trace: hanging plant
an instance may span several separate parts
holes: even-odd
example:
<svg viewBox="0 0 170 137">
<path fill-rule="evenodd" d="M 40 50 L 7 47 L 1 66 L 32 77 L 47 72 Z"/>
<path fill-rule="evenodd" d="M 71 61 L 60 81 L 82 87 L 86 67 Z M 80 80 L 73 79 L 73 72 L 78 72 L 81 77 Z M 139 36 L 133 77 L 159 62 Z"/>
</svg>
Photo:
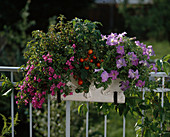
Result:
<svg viewBox="0 0 170 137">
<path fill-rule="evenodd" d="M 113 33 L 107 36 L 103 36 L 97 28 L 98 22 L 93 22 L 76 18 L 68 22 L 64 22 L 64 16 L 60 16 L 58 25 L 51 25 L 47 33 L 37 30 L 32 33 L 33 38 L 27 45 L 24 55 L 27 60 L 27 64 L 24 65 L 24 78 L 18 85 L 19 91 L 17 97 L 17 103 L 19 107 L 22 103 L 26 105 L 31 101 L 34 108 L 41 108 L 46 99 L 48 93 L 52 95 L 52 96 L 57 95 L 59 103 L 61 101 L 60 96 L 66 97 L 73 94 L 72 90 L 72 86 L 68 84 L 73 78 L 77 85 L 75 92 L 78 93 L 84 92 L 88 93 L 92 80 L 96 88 L 102 87 L 106 90 L 112 82 L 118 78 L 121 80 L 121 90 L 125 92 L 125 94 L 131 94 L 143 87 L 148 85 L 149 72 L 156 69 L 154 64 L 150 65 L 148 61 L 151 55 L 155 55 L 151 46 L 146 47 L 146 45 L 137 41 L 133 38 L 126 37 L 126 33 L 119 34 Z"/>
</svg>

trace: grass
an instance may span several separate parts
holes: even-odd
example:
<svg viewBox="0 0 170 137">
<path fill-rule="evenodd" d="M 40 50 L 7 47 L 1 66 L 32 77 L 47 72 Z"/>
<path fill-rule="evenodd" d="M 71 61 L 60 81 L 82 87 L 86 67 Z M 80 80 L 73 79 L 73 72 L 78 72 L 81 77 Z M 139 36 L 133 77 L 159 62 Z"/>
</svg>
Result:
<svg viewBox="0 0 170 137">
<path fill-rule="evenodd" d="M 145 43 L 147 45 L 152 45 L 153 46 L 153 50 L 155 51 L 156 56 L 151 57 L 151 59 L 155 60 L 156 59 L 160 59 L 164 56 L 168 54 L 170 54 L 170 42 L 168 41 L 161 41 L 150 40 L 142 42 Z"/>
</svg>

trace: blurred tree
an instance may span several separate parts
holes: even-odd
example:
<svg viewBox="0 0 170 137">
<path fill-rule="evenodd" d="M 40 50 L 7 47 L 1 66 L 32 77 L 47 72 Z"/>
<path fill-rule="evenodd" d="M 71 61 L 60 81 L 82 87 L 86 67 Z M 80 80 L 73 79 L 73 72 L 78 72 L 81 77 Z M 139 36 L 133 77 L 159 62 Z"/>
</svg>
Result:
<svg viewBox="0 0 170 137">
<path fill-rule="evenodd" d="M 23 9 L 22 8 L 20 15 L 21 17 L 22 18 L 11 25 L 5 25 L 3 26 L 3 30 L 0 30 L 0 65 L 6 65 L 19 66 L 23 64 L 25 62 L 23 57 L 22 52 L 23 51 L 28 40 L 30 40 L 31 36 L 31 35 L 26 32 L 28 29 L 30 27 L 35 24 L 35 21 L 28 21 L 29 11 L 28 13 L 30 1 L 28 1 Z"/>
<path fill-rule="evenodd" d="M 169 0 L 153 0 L 153 2 L 152 4 L 144 5 L 139 4 L 137 5 L 128 5 L 125 0 L 124 4 L 120 6 L 119 7 L 120 12 L 123 14 L 125 21 L 125 27 L 129 32 L 131 35 L 136 36 L 139 38 L 148 39 L 164 40 L 167 39 L 170 41 L 170 13 L 169 15 L 170 7 Z"/>
</svg>

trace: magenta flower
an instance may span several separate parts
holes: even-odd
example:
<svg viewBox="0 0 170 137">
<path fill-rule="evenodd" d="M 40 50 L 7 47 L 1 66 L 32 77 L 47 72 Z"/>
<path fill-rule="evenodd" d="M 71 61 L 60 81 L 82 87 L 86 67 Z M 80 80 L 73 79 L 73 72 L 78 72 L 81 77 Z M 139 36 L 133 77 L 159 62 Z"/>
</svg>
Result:
<svg viewBox="0 0 170 137">
<path fill-rule="evenodd" d="M 58 76 L 55 74 L 54 74 L 53 78 L 57 79 Z"/>
<path fill-rule="evenodd" d="M 116 65 L 118 69 L 124 66 L 127 66 L 126 62 L 124 58 L 121 58 L 116 61 Z"/>
<path fill-rule="evenodd" d="M 51 95 L 54 96 L 55 95 L 55 91 L 52 91 Z"/>
<path fill-rule="evenodd" d="M 24 80 L 28 81 L 29 79 L 29 77 L 25 77 L 27 78 Z"/>
<path fill-rule="evenodd" d="M 63 97 L 66 97 L 66 94 L 64 94 Z"/>
<path fill-rule="evenodd" d="M 74 43 L 72 46 L 75 50 L 76 46 Z"/>
<path fill-rule="evenodd" d="M 26 70 L 28 70 L 30 66 L 29 64 L 26 68 Z"/>
<path fill-rule="evenodd" d="M 48 57 L 44 55 L 42 56 L 45 62 L 48 60 Z"/>
<path fill-rule="evenodd" d="M 49 73 L 50 71 L 52 75 L 54 73 L 54 69 L 51 67 L 49 67 Z"/>
<path fill-rule="evenodd" d="M 69 95 L 73 95 L 73 92 L 70 92 Z"/>
<path fill-rule="evenodd" d="M 69 68 L 70 69 L 74 69 L 74 66 L 70 65 Z"/>
<path fill-rule="evenodd" d="M 140 74 L 139 76 L 138 71 L 137 69 L 134 73 L 134 70 L 130 69 L 129 68 L 129 73 L 128 78 L 134 79 L 132 78 L 136 79 L 135 80 L 139 78 Z"/>
<path fill-rule="evenodd" d="M 71 64 L 72 63 L 68 60 L 67 59 L 66 65 L 70 66 Z"/>
<path fill-rule="evenodd" d="M 142 80 L 138 80 L 138 82 L 136 84 L 137 87 L 143 87 L 145 85 L 145 81 L 142 82 Z"/>
<path fill-rule="evenodd" d="M 63 89 L 61 89 L 60 92 L 61 94 L 63 91 Z"/>
<path fill-rule="evenodd" d="M 128 89 L 129 87 L 130 89 L 129 83 L 128 79 L 126 82 L 123 82 L 122 80 L 120 89 L 124 91 Z"/>
<path fill-rule="evenodd" d="M 52 79 L 52 77 L 47 78 L 51 81 Z"/>
<path fill-rule="evenodd" d="M 105 71 L 101 74 L 102 82 L 106 82 L 107 81 L 109 77 L 107 72 Z"/>
<path fill-rule="evenodd" d="M 48 58 L 48 63 L 52 63 L 52 58 Z"/>
<path fill-rule="evenodd" d="M 115 70 L 111 70 L 110 74 L 109 72 L 109 77 L 112 77 L 112 80 L 116 80 L 119 73 L 120 72 L 118 72 Z"/>
<path fill-rule="evenodd" d="M 41 79 L 40 78 L 36 81 L 41 82 Z"/>
<path fill-rule="evenodd" d="M 34 76 L 34 81 L 36 81 L 36 76 Z"/>
<path fill-rule="evenodd" d="M 68 60 L 73 61 L 74 61 L 74 56 L 73 56 Z"/>
<path fill-rule="evenodd" d="M 116 47 L 117 49 L 117 53 L 118 53 L 122 55 L 126 54 L 125 53 L 124 50 L 124 46 L 120 46 L 120 45 Z"/>
<path fill-rule="evenodd" d="M 35 68 L 33 64 L 30 68 L 31 71 Z"/>
</svg>

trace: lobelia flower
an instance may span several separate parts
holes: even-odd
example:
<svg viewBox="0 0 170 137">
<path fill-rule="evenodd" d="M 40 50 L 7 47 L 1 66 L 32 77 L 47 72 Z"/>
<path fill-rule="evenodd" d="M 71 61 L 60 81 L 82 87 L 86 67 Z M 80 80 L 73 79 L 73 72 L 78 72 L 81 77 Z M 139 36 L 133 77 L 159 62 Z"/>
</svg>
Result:
<svg viewBox="0 0 170 137">
<path fill-rule="evenodd" d="M 134 70 L 130 69 L 129 68 L 129 73 L 128 78 L 134 79 L 132 78 L 136 79 L 135 80 L 139 78 L 140 74 L 139 76 L 138 71 L 137 69 L 134 73 Z"/>
<path fill-rule="evenodd" d="M 139 60 L 139 64 L 143 64 L 145 66 L 149 67 L 149 63 L 145 60 L 141 60 L 140 62 Z"/>
<path fill-rule="evenodd" d="M 115 70 L 111 70 L 110 74 L 109 72 L 109 77 L 112 77 L 112 80 L 116 80 L 119 73 L 120 72 L 118 72 Z"/>
<path fill-rule="evenodd" d="M 117 53 L 118 53 L 122 55 L 126 54 L 125 53 L 124 50 L 124 46 L 120 46 L 120 45 L 116 47 L 117 49 Z"/>
<path fill-rule="evenodd" d="M 128 89 L 129 87 L 130 89 L 129 82 L 128 80 L 124 82 L 122 80 L 120 89 L 124 91 Z"/>
<path fill-rule="evenodd" d="M 127 66 L 126 62 L 124 58 L 121 58 L 116 61 L 116 65 L 118 69 L 124 66 Z"/>
<path fill-rule="evenodd" d="M 105 71 L 101 74 L 102 82 L 106 82 L 107 81 L 109 77 L 107 72 Z"/>
<path fill-rule="evenodd" d="M 136 84 L 137 87 L 143 87 L 145 85 L 145 81 L 139 80 L 138 81 Z"/>
</svg>

